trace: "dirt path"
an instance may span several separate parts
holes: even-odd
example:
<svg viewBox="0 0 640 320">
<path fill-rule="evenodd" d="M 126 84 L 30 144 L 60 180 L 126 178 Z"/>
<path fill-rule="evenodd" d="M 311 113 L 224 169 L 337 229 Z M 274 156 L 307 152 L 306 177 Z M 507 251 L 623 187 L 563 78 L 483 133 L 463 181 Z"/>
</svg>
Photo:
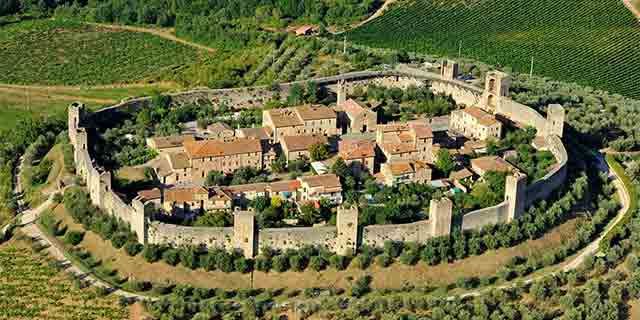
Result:
<svg viewBox="0 0 640 320">
<path fill-rule="evenodd" d="M 625 6 L 640 20 L 640 1 L 636 0 L 622 0 Z"/>
<path fill-rule="evenodd" d="M 114 25 L 98 23 L 89 23 L 89 24 L 105 28 L 116 30 L 122 30 L 136 32 L 140 32 L 152 34 L 162 38 L 176 42 L 193 47 L 198 49 L 207 51 L 211 53 L 215 53 L 216 49 L 182 39 L 177 37 L 170 32 L 164 30 L 148 28 L 122 25 Z"/>
<path fill-rule="evenodd" d="M 350 30 L 357 28 L 381 16 L 391 5 L 397 1 L 398 0 L 385 0 L 384 4 L 370 16 L 366 19 L 355 24 L 349 27 L 348 29 L 337 32 L 333 32 L 333 34 L 338 35 Z"/>
<path fill-rule="evenodd" d="M 79 96 L 64 94 L 59 94 L 54 91 L 47 91 L 46 89 L 42 89 L 34 90 L 34 88 L 20 88 L 9 85 L 0 84 L 0 94 L 4 93 L 11 94 L 28 95 L 34 99 L 43 98 L 47 99 L 64 100 L 73 101 L 77 100 L 82 101 L 89 103 L 102 104 L 104 105 L 117 103 L 119 101 L 112 99 L 107 99 L 91 98 L 84 96 Z"/>
</svg>

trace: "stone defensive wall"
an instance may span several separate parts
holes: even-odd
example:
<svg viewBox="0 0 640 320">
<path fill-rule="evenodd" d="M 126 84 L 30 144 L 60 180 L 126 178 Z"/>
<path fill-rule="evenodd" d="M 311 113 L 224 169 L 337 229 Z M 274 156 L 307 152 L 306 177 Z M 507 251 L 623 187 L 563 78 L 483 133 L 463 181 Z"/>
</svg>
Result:
<svg viewBox="0 0 640 320">
<path fill-rule="evenodd" d="M 403 224 L 373 225 L 363 227 L 361 244 L 364 245 L 376 247 L 382 247 L 385 241 L 419 242 L 417 243 L 425 242 L 428 238 L 432 237 L 431 230 L 432 227 L 431 220 L 425 220 L 412 223 Z"/>
<path fill-rule="evenodd" d="M 86 183 L 92 202 L 106 213 L 115 216 L 129 224 L 141 243 L 179 245 L 194 245 L 202 247 L 218 247 L 230 250 L 242 250 L 247 257 L 254 257 L 263 246 L 278 249 L 295 249 L 308 245 L 321 246 L 341 254 L 352 253 L 359 245 L 382 246 L 386 240 L 400 241 L 423 242 L 432 237 L 450 234 L 453 227 L 451 200 L 432 200 L 428 220 L 405 224 L 358 227 L 358 211 L 353 208 L 339 208 L 336 226 L 297 228 L 260 229 L 255 224 L 253 213 L 234 214 L 234 227 L 225 228 L 193 227 L 172 225 L 152 220 L 147 213 L 147 206 L 136 197 L 129 205 L 111 189 L 111 174 L 98 167 L 90 156 L 87 130 L 93 125 L 120 113 L 132 111 L 150 104 L 151 97 L 143 97 L 124 101 L 116 105 L 102 109 L 90 115 L 85 115 L 81 104 L 72 104 L 69 109 L 69 136 L 74 149 L 74 155 L 77 171 Z M 546 197 L 563 185 L 566 179 L 568 155 L 561 139 L 563 117 L 558 131 L 557 118 L 545 117 L 533 109 L 501 96 L 495 109 L 496 114 L 519 124 L 536 127 L 539 137 L 544 139 L 546 147 L 555 156 L 557 163 L 553 169 L 541 179 L 528 185 L 517 179 L 507 179 L 505 201 L 495 206 L 467 213 L 462 217 L 460 228 L 464 230 L 477 229 L 486 225 L 508 222 L 522 214 L 525 208 Z M 434 92 L 451 96 L 457 103 L 468 106 L 482 104 L 484 100 L 482 89 L 462 81 L 446 79 L 437 74 L 414 70 L 357 72 L 331 77 L 312 79 L 316 84 L 332 89 L 339 84 L 348 91 L 358 86 L 372 84 L 399 87 L 430 85 Z M 272 92 L 266 87 L 226 89 L 204 89 L 170 94 L 173 103 L 180 105 L 192 103 L 207 104 L 224 101 L 232 108 L 259 108 L 265 100 L 284 95 L 290 85 L 303 82 L 282 83 L 279 92 Z"/>
</svg>

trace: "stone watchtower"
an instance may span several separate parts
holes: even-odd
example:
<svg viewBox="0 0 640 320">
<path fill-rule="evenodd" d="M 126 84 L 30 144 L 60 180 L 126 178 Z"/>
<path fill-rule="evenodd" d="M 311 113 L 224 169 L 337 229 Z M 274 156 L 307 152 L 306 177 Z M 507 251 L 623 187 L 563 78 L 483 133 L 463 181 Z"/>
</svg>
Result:
<svg viewBox="0 0 640 320">
<path fill-rule="evenodd" d="M 526 198 L 527 178 L 526 174 L 516 172 L 510 175 L 507 175 L 505 189 L 505 200 L 508 204 L 507 209 L 507 222 L 511 222 L 521 216 L 525 212 Z"/>
<path fill-rule="evenodd" d="M 547 109 L 547 119 L 545 136 L 554 136 L 563 137 L 563 133 L 565 117 L 565 110 L 562 105 L 558 104 L 550 104 Z"/>
<path fill-rule="evenodd" d="M 105 196 L 112 190 L 112 176 L 110 171 L 106 171 L 104 172 L 100 173 L 96 180 L 94 177 L 92 177 L 87 179 L 87 183 L 90 190 L 90 194 L 93 205 L 103 208 Z M 91 174 L 91 172 L 88 173 Z"/>
<path fill-rule="evenodd" d="M 255 216 L 255 212 L 251 211 L 236 211 L 234 214 L 233 239 L 234 247 L 243 251 L 245 257 L 250 258 L 254 257 L 256 250 L 256 241 Z"/>
<path fill-rule="evenodd" d="M 509 75 L 505 73 L 497 71 L 492 71 L 487 73 L 485 81 L 485 89 L 483 95 L 483 106 L 485 110 L 491 113 L 497 113 L 499 109 L 502 98 L 509 95 L 509 90 L 511 83 L 511 79 Z"/>
<path fill-rule="evenodd" d="M 355 254 L 358 243 L 358 208 L 355 206 L 340 206 L 337 211 L 337 234 L 334 252 L 341 255 L 348 255 Z"/>
<path fill-rule="evenodd" d="M 340 80 L 337 84 L 336 88 L 337 98 L 337 106 L 340 106 L 344 104 L 346 100 L 347 95 L 346 92 L 346 84 L 345 80 Z"/>
<path fill-rule="evenodd" d="M 69 106 L 68 113 L 68 133 L 70 141 L 72 145 L 76 146 L 77 140 L 77 131 L 80 127 L 81 122 L 84 114 L 85 108 L 84 104 L 78 102 L 74 102 Z"/>
<path fill-rule="evenodd" d="M 457 77 L 459 73 L 459 65 L 456 61 L 450 60 L 446 60 L 446 59 L 442 61 L 441 65 L 440 76 L 445 80 L 455 80 Z"/>
<path fill-rule="evenodd" d="M 453 204 L 450 199 L 446 197 L 439 200 L 432 199 L 430 202 L 429 217 L 431 224 L 431 236 L 436 237 L 449 235 L 451 233 L 452 217 L 452 212 Z"/>
</svg>

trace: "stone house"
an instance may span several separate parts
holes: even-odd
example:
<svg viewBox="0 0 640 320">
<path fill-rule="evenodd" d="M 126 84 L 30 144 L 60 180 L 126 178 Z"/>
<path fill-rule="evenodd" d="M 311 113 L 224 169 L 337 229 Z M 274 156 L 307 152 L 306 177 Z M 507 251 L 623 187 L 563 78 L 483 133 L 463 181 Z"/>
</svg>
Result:
<svg viewBox="0 0 640 320">
<path fill-rule="evenodd" d="M 346 129 L 345 132 L 352 133 L 375 132 L 377 123 L 377 113 L 374 111 L 362 105 L 357 100 L 350 99 L 338 106 L 344 111 L 340 112 L 341 126 Z"/>
<path fill-rule="evenodd" d="M 295 32 L 296 36 L 305 36 L 312 35 L 314 31 L 314 26 L 310 25 L 304 25 L 295 29 Z"/>
<path fill-rule="evenodd" d="M 400 160 L 386 163 L 381 166 L 381 172 L 376 176 L 379 183 L 389 186 L 394 186 L 399 184 L 414 183 L 418 183 L 423 184 L 431 182 L 432 170 L 429 165 L 421 161 L 411 160 Z"/>
<path fill-rule="evenodd" d="M 476 158 L 471 160 L 471 170 L 481 177 L 485 175 L 486 173 L 491 171 L 500 172 L 513 173 L 518 171 L 518 169 L 507 161 L 501 157 L 495 156 L 486 156 L 484 157 Z"/>
<path fill-rule="evenodd" d="M 263 197 L 268 196 L 268 191 L 267 189 L 269 185 L 268 183 L 252 183 L 254 184 L 236 185 L 226 187 L 226 190 L 231 194 L 233 198 L 236 203 L 245 203 L 248 201 L 254 200 L 259 197 Z"/>
<path fill-rule="evenodd" d="M 213 140 L 198 141 L 185 143 L 185 152 L 188 156 L 191 167 L 191 172 L 192 182 L 202 184 L 210 171 L 220 171 L 226 173 L 231 173 L 235 170 L 242 167 L 251 167 L 259 169 L 263 169 L 263 147 L 260 141 L 255 139 L 236 139 L 230 142 Z"/>
<path fill-rule="evenodd" d="M 450 126 L 451 130 L 459 133 L 468 138 L 480 140 L 494 139 L 496 140 L 500 139 L 502 132 L 502 123 L 499 121 L 492 115 L 477 107 L 468 107 L 461 110 L 456 110 L 451 113 L 450 122 Z"/>
<path fill-rule="evenodd" d="M 364 170 L 368 171 L 372 175 L 375 169 L 375 155 L 376 145 L 375 141 L 364 139 L 344 139 L 339 142 L 339 151 L 338 156 L 342 158 L 345 162 L 348 165 L 357 172 Z"/>
<path fill-rule="evenodd" d="M 235 131 L 227 124 L 223 122 L 217 122 L 210 125 L 206 127 L 207 138 L 211 139 L 227 141 L 232 141 L 235 136 Z"/>
<path fill-rule="evenodd" d="M 164 200 L 162 206 L 165 211 L 176 215 L 181 215 L 187 217 L 191 217 L 195 214 L 213 210 L 224 210 L 232 208 L 232 197 L 228 192 L 220 188 L 213 188 L 209 189 L 197 186 L 183 186 L 169 189 L 165 191 Z"/>
<path fill-rule="evenodd" d="M 298 136 L 285 136 L 281 138 L 280 143 L 281 149 L 283 154 L 288 161 L 294 161 L 302 157 L 311 158 L 310 153 L 310 147 L 316 144 L 323 144 L 327 145 L 328 141 L 327 137 L 320 135 L 302 135 Z"/>
<path fill-rule="evenodd" d="M 433 154 L 432 150 L 433 144 L 433 133 L 429 125 L 423 122 L 416 121 L 407 123 L 394 123 L 383 125 L 378 125 L 376 133 L 376 142 L 379 148 L 385 157 L 387 162 L 401 160 L 417 160 L 429 163 L 433 163 Z"/>
<path fill-rule="evenodd" d="M 185 142 L 191 142 L 195 141 L 195 137 L 192 135 L 173 135 L 175 136 L 157 137 L 151 137 L 146 139 L 147 146 L 152 149 L 160 153 L 183 152 L 184 148 L 183 146 Z"/>
<path fill-rule="evenodd" d="M 341 204 L 343 200 L 342 197 L 342 186 L 339 177 L 334 174 L 323 174 L 325 175 L 303 176 L 298 178 L 301 184 L 300 200 L 304 202 L 312 201 L 316 202 L 325 199 L 334 204 Z"/>
<path fill-rule="evenodd" d="M 323 106 L 299 106 L 299 107 L 263 110 L 263 127 L 268 128 L 271 133 L 273 143 L 280 142 L 281 138 L 286 136 L 317 135 L 332 136 L 338 134 L 337 123 L 337 114 L 333 109 Z"/>
<path fill-rule="evenodd" d="M 275 182 L 270 183 L 267 188 L 270 197 L 278 197 L 284 201 L 297 201 L 300 196 L 300 192 L 301 184 L 300 180 L 288 180 Z"/>
<path fill-rule="evenodd" d="M 272 133 L 269 127 L 259 127 L 257 128 L 239 128 L 235 130 L 235 136 L 239 138 L 251 138 L 272 143 L 271 138 L 272 140 Z"/>
</svg>

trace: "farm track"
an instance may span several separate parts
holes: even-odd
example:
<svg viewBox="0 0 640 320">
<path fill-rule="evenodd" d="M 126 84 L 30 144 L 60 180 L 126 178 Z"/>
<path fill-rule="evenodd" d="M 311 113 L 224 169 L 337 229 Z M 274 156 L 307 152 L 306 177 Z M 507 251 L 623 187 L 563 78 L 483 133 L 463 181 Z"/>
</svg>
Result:
<svg viewBox="0 0 640 320">
<path fill-rule="evenodd" d="M 168 40 L 193 47 L 198 49 L 207 51 L 211 53 L 215 53 L 218 51 L 216 49 L 196 43 L 183 39 L 177 37 L 170 32 L 156 29 L 140 27 L 129 26 L 123 25 L 117 25 L 97 23 L 88 23 L 88 24 L 100 27 L 116 30 L 121 30 L 135 32 L 139 32 L 151 34 Z"/>
<path fill-rule="evenodd" d="M 635 5 L 632 0 L 622 0 L 626 7 L 640 20 L 640 2 L 636 1 Z"/>
<path fill-rule="evenodd" d="M 102 104 L 109 104 L 116 103 L 118 100 L 110 99 L 101 99 L 78 96 L 63 94 L 58 94 L 53 92 L 49 92 L 35 91 L 33 89 L 25 88 L 17 88 L 10 86 L 0 85 L 0 93 L 17 94 L 22 94 L 29 95 L 31 99 L 42 99 L 65 100 L 81 100 L 89 103 Z"/>
<path fill-rule="evenodd" d="M 366 19 L 353 25 L 349 29 L 334 33 L 334 34 L 338 35 L 350 30 L 351 29 L 355 29 L 379 17 L 383 15 L 390 6 L 398 0 L 386 0 L 382 6 L 372 15 Z"/>
</svg>

